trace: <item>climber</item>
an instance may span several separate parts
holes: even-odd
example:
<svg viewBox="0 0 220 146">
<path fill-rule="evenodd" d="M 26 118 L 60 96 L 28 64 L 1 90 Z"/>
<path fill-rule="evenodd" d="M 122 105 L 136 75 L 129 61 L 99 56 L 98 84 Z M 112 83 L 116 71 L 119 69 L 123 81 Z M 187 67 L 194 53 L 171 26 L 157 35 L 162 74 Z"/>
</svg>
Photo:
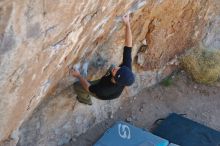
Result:
<svg viewBox="0 0 220 146">
<path fill-rule="evenodd" d="M 134 74 L 132 72 L 132 64 L 131 66 L 132 60 L 131 56 L 132 46 L 132 35 L 131 31 L 130 26 L 129 14 L 125 14 L 122 18 L 125 26 L 125 43 L 123 55 L 123 60 L 122 64 L 118 66 L 112 65 L 107 72 L 101 79 L 94 81 L 87 81 L 80 73 L 80 72 L 75 69 L 70 70 L 72 76 L 77 78 L 80 80 L 76 82 L 75 82 L 73 86 L 75 91 L 77 95 L 77 100 L 82 103 L 90 105 L 93 104 L 89 95 L 91 95 L 99 99 L 104 100 L 109 100 L 114 99 L 120 96 L 125 86 L 129 86 L 133 84 L 135 80 Z"/>
</svg>

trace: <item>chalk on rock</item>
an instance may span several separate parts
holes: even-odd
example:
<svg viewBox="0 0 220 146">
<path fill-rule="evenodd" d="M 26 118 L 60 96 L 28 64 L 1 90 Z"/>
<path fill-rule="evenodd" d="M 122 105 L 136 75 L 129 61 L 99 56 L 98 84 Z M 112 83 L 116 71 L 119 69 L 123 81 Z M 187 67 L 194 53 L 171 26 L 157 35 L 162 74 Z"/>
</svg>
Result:
<svg viewBox="0 0 220 146">
<path fill-rule="evenodd" d="M 75 65 L 71 68 L 74 69 L 78 71 L 80 71 L 80 63 L 79 63 Z"/>
<path fill-rule="evenodd" d="M 83 77 L 87 77 L 88 71 L 89 62 L 87 62 L 83 64 L 82 69 L 82 73 Z"/>
<path fill-rule="evenodd" d="M 79 71 L 80 69 L 80 63 L 79 63 L 75 65 L 69 64 L 71 65 L 68 65 L 69 70 L 74 70 L 72 69 Z"/>
</svg>

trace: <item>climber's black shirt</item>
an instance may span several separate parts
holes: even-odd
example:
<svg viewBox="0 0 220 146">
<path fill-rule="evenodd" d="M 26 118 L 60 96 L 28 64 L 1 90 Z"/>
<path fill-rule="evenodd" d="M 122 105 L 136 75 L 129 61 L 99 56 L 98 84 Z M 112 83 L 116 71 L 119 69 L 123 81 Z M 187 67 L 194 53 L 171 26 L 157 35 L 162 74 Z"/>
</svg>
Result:
<svg viewBox="0 0 220 146">
<path fill-rule="evenodd" d="M 104 100 L 109 100 L 114 99 L 120 96 L 125 86 L 120 86 L 117 84 L 112 83 L 111 80 L 112 76 L 110 72 L 108 71 L 99 81 L 99 82 L 89 87 L 89 91 L 95 94 L 96 94 L 97 98 Z M 123 55 L 123 61 L 121 65 L 118 67 L 125 66 L 126 66 L 132 70 L 132 66 L 131 64 L 132 60 L 131 55 L 132 48 L 130 47 L 125 46 L 124 48 Z"/>
</svg>

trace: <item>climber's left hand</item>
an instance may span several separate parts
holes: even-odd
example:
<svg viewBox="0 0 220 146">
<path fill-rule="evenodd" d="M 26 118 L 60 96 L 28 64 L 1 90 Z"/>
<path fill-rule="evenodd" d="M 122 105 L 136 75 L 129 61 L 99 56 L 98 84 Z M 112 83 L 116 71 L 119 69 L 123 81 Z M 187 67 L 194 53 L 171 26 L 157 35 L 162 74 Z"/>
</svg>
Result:
<svg viewBox="0 0 220 146">
<path fill-rule="evenodd" d="M 79 76 L 80 78 L 80 72 L 74 69 L 70 69 L 72 70 L 70 71 L 72 75 L 73 76 L 78 78 Z"/>
</svg>

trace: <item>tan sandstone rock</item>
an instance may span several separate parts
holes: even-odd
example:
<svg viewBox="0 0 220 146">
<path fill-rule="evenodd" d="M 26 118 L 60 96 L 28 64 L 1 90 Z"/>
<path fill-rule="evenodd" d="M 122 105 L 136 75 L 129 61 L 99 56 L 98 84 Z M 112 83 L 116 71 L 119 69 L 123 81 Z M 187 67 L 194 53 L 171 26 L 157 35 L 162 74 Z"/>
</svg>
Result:
<svg viewBox="0 0 220 146">
<path fill-rule="evenodd" d="M 37 145 L 41 142 L 46 145 L 61 144 L 66 142 L 74 132 L 77 136 L 96 123 L 108 117 L 108 112 L 114 112 L 120 105 L 124 99 L 137 93 L 142 89 L 158 82 L 171 71 L 169 62 L 174 59 L 186 49 L 199 44 L 205 45 L 209 48 L 220 48 L 220 28 L 219 30 L 220 14 L 219 10 L 220 5 L 218 0 L 143 0 L 72 0 L 40 0 L 36 1 L 30 0 L 1 0 L 0 5 L 0 103 L 0 139 L 5 145 L 10 143 L 15 145 L 20 137 L 20 145 L 24 144 Z M 88 108 L 93 110 L 94 116 L 89 112 L 87 107 L 77 103 L 76 110 L 73 111 L 72 107 L 75 102 L 74 91 L 67 87 L 76 80 L 68 76 L 67 68 L 69 64 L 82 66 L 85 62 L 89 62 L 89 79 L 95 79 L 103 75 L 111 63 L 120 64 L 122 55 L 124 39 L 124 27 L 121 21 L 121 16 L 126 12 L 131 12 L 131 25 L 133 36 L 134 45 L 133 50 L 133 67 L 136 74 L 136 80 L 135 84 L 124 92 L 121 98 L 115 101 L 105 102 L 94 99 L 94 106 Z M 143 39 L 147 49 L 139 50 L 143 43 Z M 35 132 L 30 125 L 35 125 L 39 131 Z M 63 98 L 71 91 L 69 99 Z M 60 125 L 64 125 L 63 129 L 59 131 Z M 50 133 L 54 133 L 49 137 L 44 136 Z M 74 129 L 72 131 L 64 130 L 70 128 Z M 106 109 L 101 109 L 102 103 Z M 58 140 L 64 136 L 63 141 Z M 49 144 L 52 140 L 53 144 Z"/>
</svg>

